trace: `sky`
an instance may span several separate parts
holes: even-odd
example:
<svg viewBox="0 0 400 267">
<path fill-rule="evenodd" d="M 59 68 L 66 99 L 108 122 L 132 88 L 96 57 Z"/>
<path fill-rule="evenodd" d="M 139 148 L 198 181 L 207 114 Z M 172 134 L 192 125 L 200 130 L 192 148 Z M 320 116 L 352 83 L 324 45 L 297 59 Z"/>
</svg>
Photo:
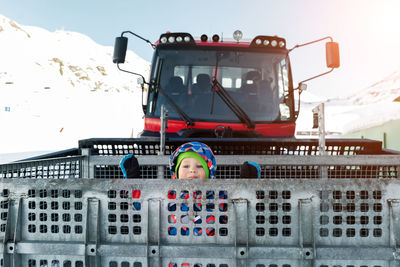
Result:
<svg viewBox="0 0 400 267">
<path fill-rule="evenodd" d="M 158 39 L 161 33 L 168 31 L 177 31 L 188 32 L 195 36 L 199 36 L 204 33 L 210 36 L 216 33 L 230 38 L 235 30 L 242 30 L 244 38 L 251 39 L 257 35 L 276 35 L 286 38 L 288 48 L 330 35 L 339 44 L 342 67 L 323 77 L 307 82 L 309 91 L 319 96 L 330 97 L 345 95 L 361 90 L 400 69 L 400 15 L 400 0 L 282 0 L 278 1 L 266 0 L 204 0 L 200 1 L 180 0 L 159 1 L 155 0 L 142 1 L 116 0 L 111 1 L 71 0 L 66 1 L 56 0 L 0 0 L 0 13 L 22 25 L 38 26 L 53 31 L 61 29 L 83 33 L 102 45 L 113 46 L 115 38 L 123 31 L 130 30 L 154 42 Z M 325 65 L 324 42 L 293 50 L 291 54 L 292 69 L 295 83 L 301 81 L 328 70 Z M 148 44 L 132 37 L 129 41 L 129 49 L 150 62 L 153 50 Z"/>
</svg>

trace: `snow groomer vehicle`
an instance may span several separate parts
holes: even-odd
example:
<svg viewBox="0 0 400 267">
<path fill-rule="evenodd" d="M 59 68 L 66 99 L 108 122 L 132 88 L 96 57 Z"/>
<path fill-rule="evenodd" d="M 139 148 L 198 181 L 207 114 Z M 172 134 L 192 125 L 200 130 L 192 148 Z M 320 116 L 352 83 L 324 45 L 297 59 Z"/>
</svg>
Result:
<svg viewBox="0 0 400 267">
<path fill-rule="evenodd" d="M 154 50 L 150 79 L 139 76 L 143 91 L 144 130 L 139 138 L 81 139 L 77 148 L 11 163 L 0 165 L 0 267 L 87 266 L 128 267 L 162 266 L 175 267 L 295 267 L 299 266 L 336 267 L 400 267 L 400 185 L 399 180 L 400 152 L 383 150 L 381 142 L 362 139 L 324 139 L 323 104 L 315 108 L 315 123 L 321 133 L 319 139 L 295 139 L 295 124 L 299 111 L 299 97 L 306 84 L 293 85 L 291 65 L 285 39 L 274 36 L 257 36 L 249 41 L 241 40 L 242 33 L 236 30 L 233 40 L 224 40 L 217 35 L 196 39 L 187 33 L 164 33 L 155 44 L 132 32 L 124 32 L 116 41 L 113 61 L 120 67 L 124 62 L 128 39 L 124 35 L 131 34 L 151 44 Z M 209 145 L 217 158 L 217 180 L 172 180 L 167 166 L 169 156 L 178 146 L 189 141 L 200 141 Z M 124 179 L 119 164 L 122 156 L 133 153 L 140 163 L 141 178 Z M 240 164 L 250 160 L 261 164 L 261 179 L 248 179 L 239 177 Z M 338 45 L 328 37 L 304 45 L 327 39 L 326 49 L 328 72 L 339 66 Z"/>
</svg>

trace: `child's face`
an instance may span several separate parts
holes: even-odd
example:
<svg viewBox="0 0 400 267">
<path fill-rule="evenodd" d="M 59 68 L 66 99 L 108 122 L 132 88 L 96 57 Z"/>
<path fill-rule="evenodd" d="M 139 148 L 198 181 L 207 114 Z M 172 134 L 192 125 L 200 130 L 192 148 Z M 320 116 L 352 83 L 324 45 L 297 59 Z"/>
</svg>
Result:
<svg viewBox="0 0 400 267">
<path fill-rule="evenodd" d="M 181 162 L 178 171 L 178 175 L 179 179 L 204 179 L 206 178 L 206 174 L 201 163 L 196 159 L 191 157 L 187 157 L 189 158 L 184 158 Z"/>
</svg>

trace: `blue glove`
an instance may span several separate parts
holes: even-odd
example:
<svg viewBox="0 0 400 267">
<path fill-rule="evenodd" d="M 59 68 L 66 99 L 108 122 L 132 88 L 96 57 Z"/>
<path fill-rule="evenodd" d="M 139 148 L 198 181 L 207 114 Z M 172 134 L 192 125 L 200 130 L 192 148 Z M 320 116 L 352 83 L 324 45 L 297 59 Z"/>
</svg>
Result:
<svg viewBox="0 0 400 267">
<path fill-rule="evenodd" d="M 261 169 L 259 165 L 255 162 L 250 161 L 246 161 L 241 165 L 240 172 L 240 178 L 261 178 Z"/>
<path fill-rule="evenodd" d="M 141 178 L 140 171 L 140 167 L 138 161 L 134 155 L 133 154 L 129 154 L 127 155 L 126 155 L 121 159 L 120 166 L 121 169 L 125 179 L 128 178 Z"/>
</svg>

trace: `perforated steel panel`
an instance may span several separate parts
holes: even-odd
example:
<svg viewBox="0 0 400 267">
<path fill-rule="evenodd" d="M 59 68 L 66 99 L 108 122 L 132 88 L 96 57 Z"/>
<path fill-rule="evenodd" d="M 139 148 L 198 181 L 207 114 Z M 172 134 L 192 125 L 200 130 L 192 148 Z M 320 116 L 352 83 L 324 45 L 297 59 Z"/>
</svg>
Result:
<svg viewBox="0 0 400 267">
<path fill-rule="evenodd" d="M 389 178 L 397 178 L 400 174 L 400 169 L 399 165 L 372 165 L 368 166 L 362 165 L 351 165 L 344 162 L 343 165 L 329 165 L 328 162 L 320 162 L 320 164 L 314 164 L 302 165 L 298 164 L 292 165 L 274 165 L 277 163 L 267 164 L 261 161 L 260 166 L 262 179 L 316 179 L 321 178 L 321 171 L 324 167 L 326 171 L 326 177 L 332 179 L 361 178 L 370 178 L 374 179 Z M 94 178 L 115 179 L 120 179 L 124 177 L 118 165 L 96 165 L 94 168 Z M 230 164 L 232 165 L 219 164 L 217 169 L 216 176 L 217 179 L 235 179 L 240 178 L 240 165 Z M 148 179 L 156 179 L 158 176 L 158 166 L 152 165 L 140 165 L 141 178 Z M 171 174 L 168 165 L 161 165 L 163 169 L 163 178 L 171 179 Z"/>
<path fill-rule="evenodd" d="M 37 160 L 14 163 L 0 165 L 0 178 L 22 178 L 45 179 L 57 179 L 78 178 L 82 177 L 82 158 L 84 157 L 78 156 L 72 157 L 67 157 L 51 159 Z"/>
<path fill-rule="evenodd" d="M 86 215 L 83 211 L 87 210 L 86 202 L 83 202 L 82 190 L 56 189 L 35 189 L 34 184 L 32 188 L 28 189 L 27 196 L 22 203 L 22 216 L 21 220 L 28 223 L 21 228 L 21 238 L 25 240 L 41 240 L 41 236 L 45 235 L 47 240 L 52 240 L 56 241 L 66 239 L 79 242 L 84 240 L 84 231 L 86 227 Z"/>
<path fill-rule="evenodd" d="M 216 155 L 318 155 L 318 139 L 275 138 L 266 138 L 191 138 L 190 141 L 199 141 L 208 144 Z M 136 155 L 157 155 L 159 151 L 159 145 L 160 141 L 156 138 L 150 139 L 142 138 L 110 139 L 93 139 L 81 140 L 78 147 L 90 149 L 91 155 L 125 155 L 130 153 Z M 326 149 L 327 155 L 349 155 L 372 154 L 387 154 L 381 150 L 382 145 L 379 141 L 363 139 L 326 139 Z M 165 148 L 165 154 L 169 155 L 180 145 L 188 141 L 188 139 L 182 138 L 167 138 Z"/>
<path fill-rule="evenodd" d="M 398 197 L 400 190 L 399 179 L 330 179 L 212 180 L 142 180 L 68 179 L 64 180 L 24 179 L 3 179 L 1 183 L 0 208 L 0 240 L 1 244 L 0 266 L 137 266 L 222 266 L 287 267 L 291 266 L 352 267 L 398 266 L 400 252 L 397 248 L 400 235 L 400 201 Z"/>
</svg>

